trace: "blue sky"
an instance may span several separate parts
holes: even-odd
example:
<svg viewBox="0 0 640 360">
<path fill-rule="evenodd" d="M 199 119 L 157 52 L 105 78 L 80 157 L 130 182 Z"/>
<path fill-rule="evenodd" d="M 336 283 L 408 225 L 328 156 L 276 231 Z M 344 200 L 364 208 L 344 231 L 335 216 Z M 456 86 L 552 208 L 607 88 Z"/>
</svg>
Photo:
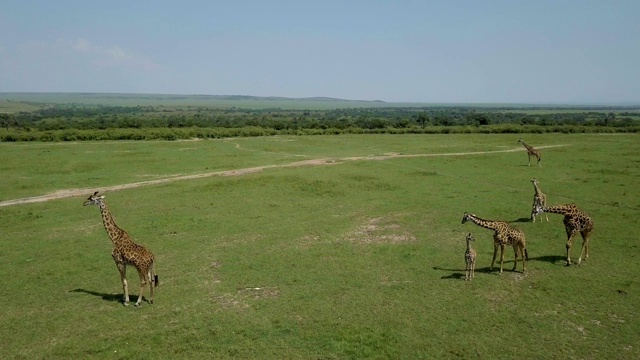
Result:
<svg viewBox="0 0 640 360">
<path fill-rule="evenodd" d="M 325 96 L 348 99 L 443 103 L 640 103 L 640 1 L 553 0 L 521 1 L 517 0 L 437 1 L 416 0 L 228 1 L 58 1 L 2 0 L 0 7 L 0 92 L 97 92 L 238 95 L 301 97 Z"/>
</svg>

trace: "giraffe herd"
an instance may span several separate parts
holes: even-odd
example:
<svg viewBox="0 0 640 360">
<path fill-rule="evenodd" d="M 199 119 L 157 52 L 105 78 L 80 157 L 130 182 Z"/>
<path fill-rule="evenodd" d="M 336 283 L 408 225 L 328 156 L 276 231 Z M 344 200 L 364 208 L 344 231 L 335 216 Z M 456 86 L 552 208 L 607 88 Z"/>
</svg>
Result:
<svg viewBox="0 0 640 360">
<path fill-rule="evenodd" d="M 531 212 L 531 221 L 535 222 L 536 217 L 544 213 L 548 222 L 547 212 L 564 215 L 563 221 L 567 236 L 566 249 L 567 253 L 566 262 L 567 266 L 571 265 L 571 250 L 573 239 L 579 232 L 583 239 L 581 253 L 577 263 L 580 264 L 583 258 L 587 260 L 588 256 L 589 237 L 593 229 L 593 219 L 574 204 L 568 204 L 552 206 L 547 206 L 547 196 L 540 190 L 538 180 L 534 177 L 531 181 L 535 190 Z M 494 250 L 491 271 L 493 271 L 498 247 L 500 247 L 500 274 L 503 270 L 504 249 L 508 245 L 513 245 L 515 256 L 513 271 L 516 270 L 519 255 L 523 262 L 522 270 L 524 274 L 528 257 L 524 232 L 513 227 L 505 221 L 494 221 L 482 219 L 473 214 L 465 212 L 461 224 L 470 221 L 480 226 L 494 231 Z M 533 154 L 537 159 L 537 166 L 540 166 L 540 151 L 528 145 L 521 138 L 517 143 L 522 143 L 527 151 L 530 166 L 530 159 Z M 470 233 L 467 237 L 467 248 L 465 256 L 468 270 L 469 262 L 467 258 L 470 247 L 469 242 Z M 473 263 L 475 264 L 476 256 L 474 250 Z M 467 273 L 465 280 L 471 280 Z"/>
<path fill-rule="evenodd" d="M 100 210 L 104 226 L 113 244 L 112 257 L 119 272 L 123 288 L 123 305 L 129 305 L 128 283 L 126 277 L 126 268 L 128 264 L 136 268 L 140 278 L 140 291 L 135 306 L 139 306 L 142 302 L 144 289 L 149 285 L 149 295 L 148 302 L 153 304 L 154 288 L 159 285 L 159 279 L 155 270 L 155 259 L 153 254 L 143 246 L 135 243 L 127 233 L 116 225 L 104 199 L 97 191 L 86 199 L 83 205 L 97 205 Z M 588 244 L 589 236 L 593 229 L 593 220 L 574 204 L 547 206 L 546 195 L 540 190 L 538 179 L 531 179 L 535 191 L 531 213 L 531 219 L 534 223 L 536 217 L 543 213 L 562 214 L 567 236 L 566 248 L 567 252 L 566 265 L 572 264 L 570 256 L 572 241 L 576 234 L 580 233 L 583 239 L 582 248 L 578 263 L 588 258 Z M 498 250 L 500 248 L 500 273 L 503 273 L 504 251 L 508 245 L 513 247 L 515 257 L 512 271 L 516 271 L 519 256 L 522 262 L 522 272 L 525 273 L 528 256 L 525 236 L 523 232 L 504 221 L 485 220 L 473 214 L 465 212 L 462 219 L 462 224 L 468 221 L 493 231 L 494 251 L 490 270 L 493 271 Z M 465 259 L 466 267 L 465 280 L 471 280 L 474 276 L 477 256 L 477 252 L 470 246 L 475 239 L 470 232 L 466 238 L 467 247 L 465 253 Z M 527 150 L 530 165 L 530 158 L 533 154 L 537 159 L 537 165 L 540 166 L 540 152 L 527 144 L 521 138 L 518 142 L 523 144 Z"/>
</svg>

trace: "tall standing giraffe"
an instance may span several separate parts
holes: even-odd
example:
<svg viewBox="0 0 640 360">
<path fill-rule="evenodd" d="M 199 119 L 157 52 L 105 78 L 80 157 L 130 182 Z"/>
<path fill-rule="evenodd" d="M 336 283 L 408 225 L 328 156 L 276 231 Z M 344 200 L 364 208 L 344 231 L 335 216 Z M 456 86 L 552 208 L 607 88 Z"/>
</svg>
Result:
<svg viewBox="0 0 640 360">
<path fill-rule="evenodd" d="M 477 255 L 476 249 L 471 248 L 470 242 L 475 240 L 475 239 L 470 232 L 466 237 L 466 241 L 467 247 L 465 253 L 465 261 L 466 265 L 465 280 L 471 280 L 474 276 L 475 266 Z"/>
<path fill-rule="evenodd" d="M 498 248 L 500 248 L 500 273 L 503 272 L 504 251 L 507 245 L 513 245 L 515 257 L 513 271 L 515 271 L 517 266 L 518 256 L 521 256 L 523 264 L 522 272 L 524 273 L 526 268 L 526 261 L 528 258 L 528 253 L 526 249 L 526 242 L 524 233 L 518 229 L 511 226 L 506 222 L 502 221 L 498 221 L 484 220 L 472 214 L 465 212 L 462 219 L 462 224 L 468 221 L 471 221 L 480 226 L 494 231 L 493 240 L 494 238 L 494 250 L 491 269 L 493 271 Z"/>
<path fill-rule="evenodd" d="M 531 163 L 530 160 L 531 156 L 535 156 L 537 159 L 537 166 L 540 166 L 541 155 L 539 150 L 535 149 L 529 145 L 525 143 L 522 139 L 519 139 L 518 143 L 522 143 L 525 148 L 526 148 L 529 162 L 529 167 Z"/>
<path fill-rule="evenodd" d="M 531 213 L 531 218 L 534 223 L 537 213 L 536 215 L 536 210 L 538 206 L 542 207 L 546 206 L 546 195 L 540 190 L 538 181 L 534 177 L 531 181 L 534 187 L 535 192 L 534 195 L 532 208 Z M 548 221 L 548 215 L 549 214 L 545 213 L 546 220 Z M 542 221 L 541 217 L 539 221 Z"/>
<path fill-rule="evenodd" d="M 117 226 L 104 200 L 104 196 L 98 195 L 98 190 L 94 194 L 89 196 L 83 205 L 97 205 L 100 209 L 104 226 L 113 244 L 112 256 L 119 271 L 123 287 L 124 295 L 123 302 L 125 306 L 129 304 L 129 298 L 128 285 L 126 277 L 126 266 L 131 265 L 135 267 L 139 274 L 141 285 L 140 291 L 135 306 L 139 306 L 143 297 L 143 291 L 146 285 L 149 284 L 150 292 L 149 303 L 153 303 L 154 291 L 154 287 L 159 286 L 159 279 L 155 272 L 155 263 L 154 256 L 151 252 L 141 245 L 134 243 L 128 233 Z"/>
<path fill-rule="evenodd" d="M 564 215 L 563 222 L 564 223 L 567 236 L 567 241 L 566 245 L 567 255 L 566 264 L 568 267 L 571 263 L 571 259 L 570 255 L 573 237 L 579 232 L 583 239 L 582 247 L 580 256 L 577 263 L 580 264 L 583 256 L 586 261 L 588 257 L 589 237 L 592 231 L 593 231 L 594 223 L 590 216 L 581 210 L 574 204 L 566 204 L 547 207 L 545 206 L 536 206 L 536 214 L 544 213 L 552 213 Z"/>
</svg>

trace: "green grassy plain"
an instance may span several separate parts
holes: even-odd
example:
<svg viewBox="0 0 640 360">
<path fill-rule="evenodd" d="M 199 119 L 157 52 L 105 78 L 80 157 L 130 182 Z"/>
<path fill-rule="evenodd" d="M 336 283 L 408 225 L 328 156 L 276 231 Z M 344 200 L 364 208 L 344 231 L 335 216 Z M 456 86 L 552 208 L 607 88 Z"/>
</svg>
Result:
<svg viewBox="0 0 640 360">
<path fill-rule="evenodd" d="M 160 281 L 154 305 L 121 306 L 122 286 L 110 255 L 111 247 L 97 208 L 81 206 L 86 195 L 44 202 L 0 207 L 0 276 L 3 287 L 0 339 L 1 358 L 15 359 L 98 358 L 259 358 L 263 359 L 430 358 L 632 359 L 640 357 L 640 338 L 638 241 L 640 234 L 636 219 L 640 213 L 640 138 L 636 134 L 608 135 L 534 134 L 523 137 L 531 146 L 562 146 L 543 148 L 542 167 L 528 167 L 525 151 L 497 152 L 519 148 L 516 135 L 355 135 L 251 138 L 173 142 L 0 143 L 0 202 L 65 189 L 90 189 L 175 176 L 275 165 L 258 172 L 177 181 L 104 193 L 117 224 L 155 253 Z M 550 221 L 532 223 L 528 220 L 533 196 L 532 177 L 537 178 L 550 204 L 575 203 L 595 219 L 589 260 L 578 266 L 564 267 L 566 237 L 561 216 L 549 214 Z M 465 210 L 487 219 L 509 221 L 526 234 L 529 257 L 526 273 L 512 272 L 513 250 L 507 248 L 504 274 L 489 271 L 493 249 L 491 231 L 460 221 Z M 465 235 L 470 231 L 477 238 L 478 268 L 474 281 L 464 282 Z M 331 165 L 283 167 L 296 161 L 326 159 Z M 128 269 L 133 302 L 138 292 L 136 271 Z M 372 160 L 371 155 L 431 155 Z M 578 258 L 581 240 L 575 240 L 573 257 Z M 483 151 L 488 154 L 456 155 L 447 154 Z"/>
</svg>

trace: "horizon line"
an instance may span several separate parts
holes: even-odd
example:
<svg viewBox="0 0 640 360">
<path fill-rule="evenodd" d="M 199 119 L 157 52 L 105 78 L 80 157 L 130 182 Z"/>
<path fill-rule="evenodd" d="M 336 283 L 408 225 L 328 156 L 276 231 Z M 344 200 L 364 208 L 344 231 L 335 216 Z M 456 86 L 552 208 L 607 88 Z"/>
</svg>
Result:
<svg viewBox="0 0 640 360">
<path fill-rule="evenodd" d="M 636 102 L 598 102 L 594 101 L 574 102 L 563 102 L 559 101 L 539 102 L 515 101 L 511 102 L 485 101 L 391 101 L 376 99 L 372 100 L 358 99 L 350 99 L 327 96 L 314 96 L 294 97 L 274 95 L 270 96 L 239 94 L 215 94 L 193 93 L 158 93 L 136 92 L 101 92 L 79 91 L 0 91 L 0 95 L 7 95 L 11 94 L 22 95 L 36 95 L 41 94 L 54 95 L 58 94 L 63 95 L 102 95 L 106 97 L 127 95 L 133 98 L 137 96 L 154 96 L 165 97 L 169 96 L 194 97 L 202 97 L 221 98 L 226 100 L 239 101 L 243 100 L 242 98 L 267 100 L 320 101 L 355 102 L 393 104 L 410 104 L 464 106 L 476 105 L 489 106 L 506 106 L 504 105 L 533 106 L 537 107 L 546 106 L 625 106 L 640 106 L 640 101 Z"/>
</svg>

